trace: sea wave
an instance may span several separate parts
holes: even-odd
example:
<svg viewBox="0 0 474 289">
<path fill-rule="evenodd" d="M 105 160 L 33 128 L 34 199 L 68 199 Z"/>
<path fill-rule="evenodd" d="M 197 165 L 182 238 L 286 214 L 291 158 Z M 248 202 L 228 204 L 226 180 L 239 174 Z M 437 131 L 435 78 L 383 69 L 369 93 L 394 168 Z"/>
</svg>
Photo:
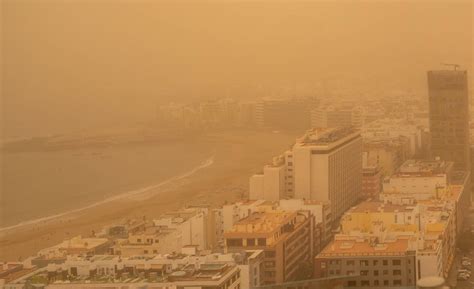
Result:
<svg viewBox="0 0 474 289">
<path fill-rule="evenodd" d="M 172 183 L 186 178 L 191 176 L 197 172 L 210 166 L 214 163 L 214 155 L 201 162 L 199 165 L 184 173 L 171 178 L 157 184 L 119 194 L 102 200 L 86 206 L 61 213 L 26 221 L 19 223 L 18 224 L 0 228 L 0 233 L 25 226 L 32 225 L 43 222 L 62 217 L 85 210 L 89 209 L 114 201 L 127 198 L 131 199 L 140 200 L 148 198 L 160 193 L 159 188 Z"/>
</svg>

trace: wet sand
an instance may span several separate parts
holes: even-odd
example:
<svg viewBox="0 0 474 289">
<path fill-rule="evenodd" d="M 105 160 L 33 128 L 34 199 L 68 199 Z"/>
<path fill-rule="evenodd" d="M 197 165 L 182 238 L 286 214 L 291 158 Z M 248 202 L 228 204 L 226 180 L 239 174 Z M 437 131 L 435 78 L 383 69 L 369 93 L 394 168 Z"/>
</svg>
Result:
<svg viewBox="0 0 474 289">
<path fill-rule="evenodd" d="M 286 150 L 294 141 L 297 134 L 246 132 L 234 132 L 218 133 L 205 137 L 203 141 L 216 148 L 213 164 L 196 172 L 188 177 L 169 183 L 153 192 L 148 192 L 142 196 L 135 196 L 113 201 L 94 207 L 37 223 L 22 226 L 0 232 L 0 261 L 14 261 L 25 258 L 36 253 L 40 249 L 56 244 L 67 238 L 80 234 L 84 236 L 90 235 L 92 230 L 99 232 L 104 225 L 120 222 L 127 218 L 155 218 L 166 212 L 178 209 L 188 204 L 208 204 L 212 206 L 216 206 L 246 197 L 248 188 L 248 179 L 250 175 L 260 170 L 264 164 L 270 161 L 272 157 Z"/>
</svg>

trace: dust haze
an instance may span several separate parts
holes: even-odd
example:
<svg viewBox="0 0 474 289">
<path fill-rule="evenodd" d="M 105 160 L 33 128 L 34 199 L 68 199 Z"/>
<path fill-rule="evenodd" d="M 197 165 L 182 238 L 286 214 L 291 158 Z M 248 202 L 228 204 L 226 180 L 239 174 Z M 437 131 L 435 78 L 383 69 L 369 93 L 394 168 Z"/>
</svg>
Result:
<svg viewBox="0 0 474 289">
<path fill-rule="evenodd" d="M 3 0 L 2 5 L 3 108 L 2 129 L 4 138 L 25 137 L 128 124 L 153 119 L 158 104 L 230 97 L 236 99 L 252 99 L 269 96 L 320 95 L 341 87 L 353 90 L 354 99 L 369 91 L 378 93 L 382 99 L 386 90 L 396 89 L 416 91 L 426 94 L 426 71 L 440 66 L 441 62 L 457 63 L 469 71 L 472 66 L 472 3 L 468 1 L 302 1 L 295 2 L 243 1 L 55 1 Z"/>
</svg>

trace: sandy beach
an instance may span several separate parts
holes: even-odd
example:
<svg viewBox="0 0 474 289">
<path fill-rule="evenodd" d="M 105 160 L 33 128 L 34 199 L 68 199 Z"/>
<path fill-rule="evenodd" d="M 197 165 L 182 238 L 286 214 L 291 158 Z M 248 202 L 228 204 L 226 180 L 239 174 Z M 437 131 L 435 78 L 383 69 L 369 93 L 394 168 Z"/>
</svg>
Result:
<svg viewBox="0 0 474 289">
<path fill-rule="evenodd" d="M 13 261 L 26 258 L 41 249 L 58 243 L 67 238 L 80 234 L 84 236 L 90 235 L 93 230 L 97 232 L 105 225 L 120 222 L 127 218 L 154 218 L 168 211 L 176 210 L 188 204 L 208 204 L 212 206 L 217 206 L 229 201 L 240 199 L 246 196 L 248 188 L 248 179 L 250 175 L 260 170 L 264 164 L 270 161 L 272 157 L 286 150 L 294 141 L 296 134 L 249 132 L 224 132 L 206 136 L 202 141 L 206 142 L 216 148 L 210 165 L 205 165 L 196 171 L 158 187 L 139 194 L 114 200 L 85 209 L 72 212 L 53 218 L 45 219 L 40 222 L 22 225 L 0 232 L 0 261 Z"/>
</svg>

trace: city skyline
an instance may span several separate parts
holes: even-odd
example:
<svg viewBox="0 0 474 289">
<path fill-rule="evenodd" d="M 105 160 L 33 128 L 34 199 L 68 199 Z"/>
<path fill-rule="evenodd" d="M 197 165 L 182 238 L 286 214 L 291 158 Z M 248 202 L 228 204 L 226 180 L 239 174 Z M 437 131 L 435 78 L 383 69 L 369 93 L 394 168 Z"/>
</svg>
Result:
<svg viewBox="0 0 474 289">
<path fill-rule="evenodd" d="M 472 41 L 473 1 L 378 0 L 240 1 L 0 0 L 1 25 L 0 230 L 0 289 L 388 289 L 473 289 L 474 249 L 474 122 Z"/>
</svg>

